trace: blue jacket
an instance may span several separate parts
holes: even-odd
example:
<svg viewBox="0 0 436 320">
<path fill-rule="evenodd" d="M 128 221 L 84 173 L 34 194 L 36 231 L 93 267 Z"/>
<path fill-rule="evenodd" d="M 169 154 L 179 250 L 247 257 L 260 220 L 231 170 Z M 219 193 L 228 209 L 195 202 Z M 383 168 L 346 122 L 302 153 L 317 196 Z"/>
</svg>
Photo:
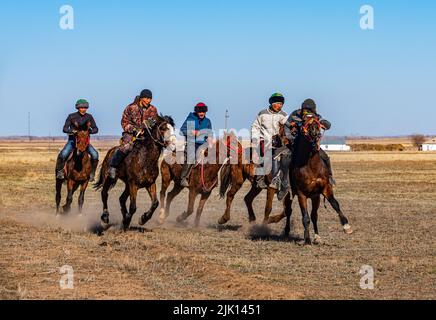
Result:
<svg viewBox="0 0 436 320">
<path fill-rule="evenodd" d="M 207 141 L 208 137 L 213 135 L 212 132 L 212 126 L 211 121 L 207 117 L 200 119 L 195 113 L 191 112 L 186 119 L 182 126 L 180 130 L 187 140 L 191 138 L 191 144 L 193 141 L 197 145 L 201 145 Z M 188 135 L 188 130 L 194 130 L 201 131 L 199 135 L 195 137 L 191 134 Z M 190 123 L 189 128 L 188 123 Z"/>
</svg>

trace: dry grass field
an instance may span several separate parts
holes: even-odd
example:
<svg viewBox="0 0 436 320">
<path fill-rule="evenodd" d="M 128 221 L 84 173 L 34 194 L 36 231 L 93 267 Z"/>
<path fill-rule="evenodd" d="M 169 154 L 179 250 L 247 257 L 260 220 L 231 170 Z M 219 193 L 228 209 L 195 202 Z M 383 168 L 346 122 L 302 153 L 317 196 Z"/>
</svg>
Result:
<svg viewBox="0 0 436 320">
<path fill-rule="evenodd" d="M 298 240 L 302 235 L 301 215 L 297 203 L 293 204 L 293 240 L 288 240 L 281 236 L 285 221 L 267 228 L 260 225 L 263 217 L 264 194 L 255 202 L 258 225 L 249 225 L 243 198 L 249 187 L 247 183 L 234 200 L 232 218 L 227 226 L 219 227 L 216 222 L 223 212 L 224 201 L 219 199 L 218 190 L 214 191 L 203 212 L 201 228 L 193 228 L 193 217 L 184 225 L 175 224 L 175 217 L 186 208 L 187 191 L 183 192 L 173 203 L 170 220 L 160 227 L 157 223 L 158 212 L 146 226 L 147 230 L 122 232 L 116 228 L 110 229 L 99 237 L 86 229 L 99 219 L 101 212 L 99 194 L 91 189 L 87 190 L 84 215 L 79 216 L 75 210 L 67 217 L 56 217 L 54 207 L 54 167 L 59 143 L 53 143 L 48 151 L 47 142 L 0 142 L 0 299 L 302 299 L 436 299 L 436 153 L 398 152 L 332 153 L 331 157 L 337 183 L 336 195 L 355 232 L 351 235 L 345 235 L 333 210 L 321 207 L 319 219 L 320 234 L 325 242 L 321 245 L 304 246 Z M 375 289 L 361 290 L 359 270 L 364 265 L 372 266 L 375 273 Z M 60 269 L 64 264 L 74 268 L 74 289 L 60 290 Z M 120 182 L 111 193 L 110 210 L 112 219 L 120 221 L 118 198 L 121 187 Z M 140 215 L 151 202 L 143 189 L 139 196 L 138 211 L 132 220 L 135 227 Z M 103 158 L 110 142 L 100 142 L 97 146 Z M 278 213 L 280 207 L 276 200 L 273 213 Z M 77 194 L 74 203 L 76 209 Z"/>
</svg>

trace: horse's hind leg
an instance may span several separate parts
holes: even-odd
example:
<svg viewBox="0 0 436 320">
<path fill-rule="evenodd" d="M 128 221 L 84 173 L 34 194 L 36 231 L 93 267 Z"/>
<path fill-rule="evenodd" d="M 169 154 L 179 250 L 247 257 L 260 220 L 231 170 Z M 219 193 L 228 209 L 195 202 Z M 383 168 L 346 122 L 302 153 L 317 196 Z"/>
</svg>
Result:
<svg viewBox="0 0 436 320">
<path fill-rule="evenodd" d="M 106 179 L 106 180 L 103 185 L 103 187 L 101 193 L 101 198 L 103 205 L 103 212 L 101 216 L 101 221 L 104 223 L 102 224 L 108 225 L 109 223 L 109 218 L 108 203 L 108 199 L 110 186 L 111 184 L 110 179 Z"/>
<path fill-rule="evenodd" d="M 272 205 L 274 197 L 275 193 L 276 195 L 276 190 L 271 188 L 268 188 L 267 191 L 267 197 L 264 214 L 264 219 L 263 223 L 266 224 L 270 223 L 269 222 L 269 217 L 272 210 Z"/>
<path fill-rule="evenodd" d="M 262 190 L 253 184 L 250 190 L 244 198 L 244 201 L 247 207 L 249 216 L 249 220 L 250 222 L 254 222 L 256 219 L 256 217 L 253 208 L 253 200 L 259 195 Z"/>
<path fill-rule="evenodd" d="M 205 204 L 209 197 L 211 193 L 206 193 L 208 194 L 202 194 L 197 209 L 195 221 L 195 227 L 198 227 L 199 225 L 201 215 Z"/>
<path fill-rule="evenodd" d="M 335 211 L 338 213 L 341 224 L 345 233 L 349 234 L 353 233 L 353 231 L 350 225 L 349 225 L 347 217 L 343 214 L 340 208 L 340 206 L 338 202 L 334 197 L 332 187 L 328 185 L 326 190 L 324 193 L 324 195 L 327 199 Z"/>
<path fill-rule="evenodd" d="M 127 182 L 125 185 L 125 188 L 122 194 L 120 195 L 119 200 L 122 216 L 123 214 L 123 219 L 129 218 L 129 216 L 128 218 L 129 213 L 126 206 L 126 203 L 130 193 L 129 186 Z M 131 220 L 131 217 L 130 218 Z"/>
<path fill-rule="evenodd" d="M 146 212 L 140 217 L 139 222 L 140 225 L 144 225 L 145 223 L 151 219 L 155 211 L 158 207 L 159 206 L 159 202 L 157 199 L 157 190 L 156 185 L 154 182 L 152 185 L 146 188 L 152 202 L 150 209 Z"/>
<path fill-rule="evenodd" d="M 317 223 L 318 215 L 318 211 L 320 204 L 320 195 L 318 195 L 311 198 L 312 202 L 311 219 L 311 220 L 313 224 L 315 234 L 314 239 L 314 244 L 320 244 L 321 242 L 321 237 L 319 236 Z"/>
<path fill-rule="evenodd" d="M 288 237 L 290 233 L 291 224 L 291 220 L 290 220 L 292 212 L 292 200 L 289 194 L 285 197 L 284 204 L 284 210 L 286 217 L 286 223 L 284 233 L 285 231 L 285 236 Z"/>
<path fill-rule="evenodd" d="M 299 203 L 302 215 L 302 221 L 304 228 L 304 236 L 305 244 L 306 244 L 310 245 L 311 243 L 309 228 L 310 224 L 310 220 L 307 209 L 307 198 L 301 193 L 299 193 L 298 196 Z"/>
<path fill-rule="evenodd" d="M 81 185 L 80 193 L 78 199 L 79 214 L 80 212 L 81 214 L 83 206 L 84 202 L 84 197 L 86 189 L 88 185 L 88 181 L 87 181 L 82 184 Z"/>
<path fill-rule="evenodd" d="M 59 214 L 60 212 L 61 193 L 62 187 L 63 181 L 64 180 L 56 179 L 56 194 L 55 198 L 56 202 L 56 214 Z"/>
<path fill-rule="evenodd" d="M 130 225 L 131 219 L 135 213 L 137 209 L 136 201 L 137 197 L 138 187 L 135 183 L 131 183 L 130 185 L 129 183 L 129 191 L 130 201 L 129 212 L 123 219 L 123 226 L 124 230 L 128 229 Z"/>
</svg>

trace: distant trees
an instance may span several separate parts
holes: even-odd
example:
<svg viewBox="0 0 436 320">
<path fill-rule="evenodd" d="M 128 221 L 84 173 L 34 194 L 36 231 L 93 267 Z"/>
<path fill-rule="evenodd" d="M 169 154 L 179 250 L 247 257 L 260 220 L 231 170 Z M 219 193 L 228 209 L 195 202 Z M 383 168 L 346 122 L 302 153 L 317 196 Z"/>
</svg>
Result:
<svg viewBox="0 0 436 320">
<path fill-rule="evenodd" d="M 414 134 L 410 136 L 411 141 L 413 146 L 420 150 L 423 143 L 425 142 L 426 138 L 424 135 L 420 134 Z"/>
</svg>

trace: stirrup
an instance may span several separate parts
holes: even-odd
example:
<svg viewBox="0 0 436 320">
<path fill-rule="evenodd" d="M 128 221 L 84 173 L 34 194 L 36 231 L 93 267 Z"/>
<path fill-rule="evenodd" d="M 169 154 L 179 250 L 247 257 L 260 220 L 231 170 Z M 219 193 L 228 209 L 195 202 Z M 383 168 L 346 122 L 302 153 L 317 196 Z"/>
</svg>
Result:
<svg viewBox="0 0 436 320">
<path fill-rule="evenodd" d="M 269 187 L 274 189 L 279 190 L 281 185 L 281 181 L 280 174 L 277 174 L 272 180 L 269 186 Z"/>
<path fill-rule="evenodd" d="M 56 179 L 62 180 L 65 179 L 65 174 L 63 169 L 58 171 L 57 171 L 56 175 Z"/>
<path fill-rule="evenodd" d="M 262 178 L 257 179 L 256 182 L 258 188 L 263 189 L 267 189 L 268 187 L 265 182 L 264 180 L 264 176 L 262 176 Z"/>
<path fill-rule="evenodd" d="M 113 167 L 111 167 L 110 166 L 109 171 L 108 173 L 110 178 L 112 179 L 116 179 L 117 172 L 117 168 Z"/>
</svg>

